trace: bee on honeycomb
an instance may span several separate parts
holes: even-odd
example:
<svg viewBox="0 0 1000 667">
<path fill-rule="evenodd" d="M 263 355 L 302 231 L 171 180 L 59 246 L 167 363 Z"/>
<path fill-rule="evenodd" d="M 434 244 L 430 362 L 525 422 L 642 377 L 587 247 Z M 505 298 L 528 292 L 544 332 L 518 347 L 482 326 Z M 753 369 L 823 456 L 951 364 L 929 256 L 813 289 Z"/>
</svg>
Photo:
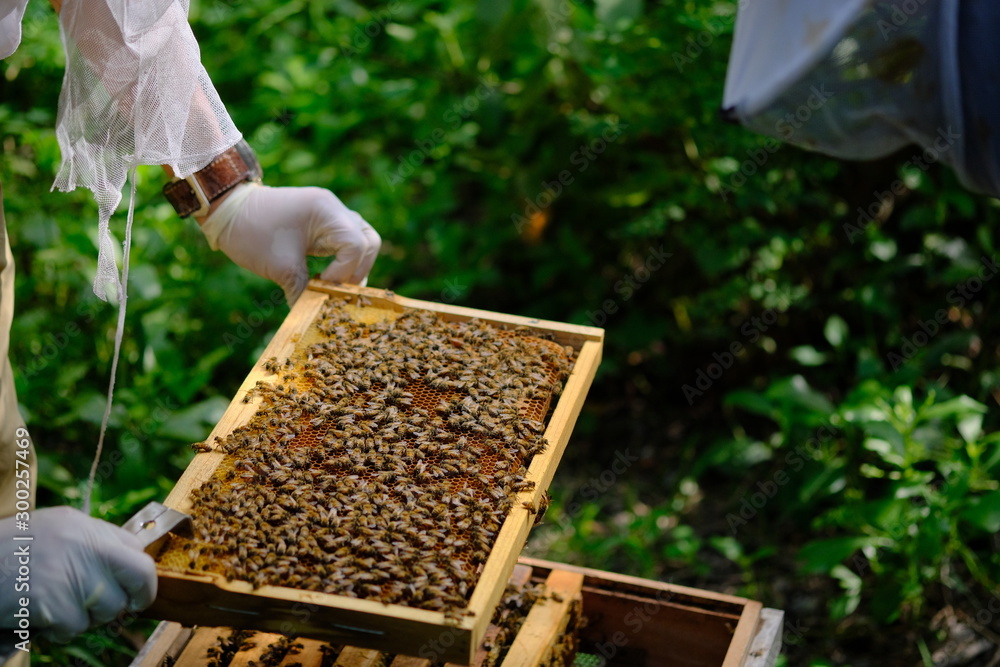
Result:
<svg viewBox="0 0 1000 667">
<path fill-rule="evenodd" d="M 395 318 L 364 322 L 354 317 L 368 307 L 363 301 L 330 300 L 286 363 L 271 357 L 264 365 L 274 382 L 261 381 L 251 390 L 258 412 L 212 447 L 226 455 L 214 478 L 192 492 L 195 538 L 174 538 L 160 559 L 161 566 L 186 571 L 194 566 L 258 586 L 286 586 L 447 612 L 452 619 L 465 606 L 506 514 L 523 505 L 518 495 L 535 487 L 527 476 L 532 457 L 545 450 L 544 427 L 548 405 L 572 370 L 572 351 L 523 330 L 504 330 L 479 320 L 447 321 L 428 311 L 409 310 Z M 533 513 L 543 509 L 528 502 L 524 508 Z"/>
</svg>

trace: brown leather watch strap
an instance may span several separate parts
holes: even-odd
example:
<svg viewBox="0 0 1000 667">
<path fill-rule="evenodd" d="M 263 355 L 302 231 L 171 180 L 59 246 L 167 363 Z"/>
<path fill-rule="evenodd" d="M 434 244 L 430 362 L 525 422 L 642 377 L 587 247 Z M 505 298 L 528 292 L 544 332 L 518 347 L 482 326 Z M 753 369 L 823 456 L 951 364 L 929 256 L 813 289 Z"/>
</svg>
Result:
<svg viewBox="0 0 1000 667">
<path fill-rule="evenodd" d="M 240 183 L 261 178 L 261 170 L 254 154 L 246 142 L 242 141 L 215 158 L 205 167 L 185 179 L 172 180 L 163 187 L 163 194 L 182 218 L 198 213 L 207 213 L 210 204 Z"/>
</svg>

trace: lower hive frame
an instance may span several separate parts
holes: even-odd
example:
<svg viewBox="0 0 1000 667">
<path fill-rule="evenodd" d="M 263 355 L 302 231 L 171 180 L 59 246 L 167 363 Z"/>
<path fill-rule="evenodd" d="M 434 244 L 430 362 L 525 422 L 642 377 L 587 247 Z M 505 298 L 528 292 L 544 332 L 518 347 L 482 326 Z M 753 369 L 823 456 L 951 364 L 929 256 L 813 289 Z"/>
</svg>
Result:
<svg viewBox="0 0 1000 667">
<path fill-rule="evenodd" d="M 313 280 L 263 354 L 207 442 L 221 441 L 252 418 L 257 410 L 256 402 L 244 402 L 243 396 L 295 353 L 328 299 L 366 297 L 375 307 L 397 312 L 414 309 L 433 312 L 447 321 L 467 321 L 475 319 L 505 328 L 523 328 L 552 337 L 559 345 L 572 346 L 577 352 L 574 366 L 543 432 L 549 447 L 532 457 L 518 501 L 502 523 L 461 616 L 442 612 L 281 586 L 266 585 L 255 589 L 251 584 L 238 580 L 228 581 L 217 572 L 199 573 L 160 567 L 160 593 L 149 613 L 153 617 L 202 625 L 222 625 L 288 633 L 361 646 L 375 646 L 415 655 L 433 633 L 447 632 L 453 639 L 444 658 L 467 663 L 480 643 L 525 540 L 568 439 L 600 359 L 603 332 L 599 329 L 549 322 L 407 299 L 380 290 L 328 284 Z M 183 512 L 191 510 L 195 490 L 216 474 L 225 457 L 221 451 L 210 451 L 197 455 L 164 503 Z"/>
<path fill-rule="evenodd" d="M 470 664 L 474 667 L 539 667 L 603 665 L 637 667 L 774 667 L 781 650 L 784 613 L 748 599 L 541 560 L 521 557 L 510 580 L 511 586 L 542 585 L 542 595 L 520 614 L 523 620 L 514 637 L 503 642 L 507 649 L 505 655 L 498 655 L 496 638 L 503 630 L 492 623 Z M 185 627 L 176 623 L 161 623 L 130 667 L 267 667 L 266 653 L 277 645 L 281 655 L 275 662 L 282 667 L 442 667 L 437 649 L 451 638 L 429 636 L 423 656 L 401 655 L 386 651 L 345 646 L 328 646 L 319 641 L 295 640 L 302 648 L 288 652 L 289 639 L 277 634 L 257 633 L 240 649 L 214 665 L 211 661 L 220 637 L 232 637 L 232 629 L 214 627 Z M 582 628 L 576 621 L 582 613 Z M 458 667 L 450 662 L 443 667 Z"/>
</svg>

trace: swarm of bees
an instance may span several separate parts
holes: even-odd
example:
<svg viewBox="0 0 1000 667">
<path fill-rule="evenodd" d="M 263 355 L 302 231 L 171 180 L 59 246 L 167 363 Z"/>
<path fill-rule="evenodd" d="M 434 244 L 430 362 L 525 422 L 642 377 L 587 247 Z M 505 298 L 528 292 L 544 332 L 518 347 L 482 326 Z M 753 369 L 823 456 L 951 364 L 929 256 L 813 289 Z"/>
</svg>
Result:
<svg viewBox="0 0 1000 667">
<path fill-rule="evenodd" d="M 446 612 L 453 621 L 466 603 L 504 519 L 511 510 L 537 512 L 539 508 L 521 508 L 516 496 L 535 485 L 525 477 L 533 456 L 545 450 L 544 423 L 551 397 L 558 394 L 572 367 L 573 352 L 526 329 L 503 330 L 481 321 L 449 322 L 428 311 L 415 310 L 365 324 L 351 316 L 371 305 L 365 301 L 330 300 L 289 361 L 267 360 L 263 366 L 275 380 L 258 382 L 244 400 L 259 400 L 259 410 L 249 422 L 213 445 L 227 456 L 212 479 L 193 492 L 194 540 L 174 538 L 159 563 L 169 569 L 220 572 L 228 579 L 337 594 Z"/>
</svg>

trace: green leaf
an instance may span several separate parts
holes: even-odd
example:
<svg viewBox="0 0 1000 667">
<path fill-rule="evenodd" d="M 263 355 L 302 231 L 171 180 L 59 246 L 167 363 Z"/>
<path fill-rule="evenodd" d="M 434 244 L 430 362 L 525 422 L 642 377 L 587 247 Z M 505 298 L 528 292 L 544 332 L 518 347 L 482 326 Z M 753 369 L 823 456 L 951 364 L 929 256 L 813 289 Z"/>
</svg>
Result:
<svg viewBox="0 0 1000 667">
<path fill-rule="evenodd" d="M 743 558 L 744 554 L 742 545 L 734 538 L 729 536 L 719 536 L 710 538 L 709 543 L 726 558 L 738 564 Z"/>
<path fill-rule="evenodd" d="M 836 602 L 832 610 L 831 616 L 835 618 L 843 618 L 851 614 L 857 609 L 861 598 L 862 580 L 855 572 L 842 565 L 835 565 L 830 572 L 831 576 L 838 580 L 844 593 Z"/>
<path fill-rule="evenodd" d="M 943 419 L 949 417 L 960 418 L 971 415 L 981 415 L 987 413 L 987 407 L 983 404 L 966 395 L 958 396 L 958 397 L 924 407 L 921 411 L 922 415 L 925 419 Z"/>
<path fill-rule="evenodd" d="M 64 650 L 67 655 L 73 656 L 76 660 L 93 667 L 105 667 L 104 661 L 97 658 L 89 651 L 76 646 L 67 646 Z"/>
<path fill-rule="evenodd" d="M 961 511 L 960 516 L 971 524 L 989 533 L 1000 533 L 1000 490 L 970 500 L 968 505 Z"/>
<path fill-rule="evenodd" d="M 739 390 L 728 393 L 723 401 L 725 405 L 742 408 L 749 412 L 769 417 L 773 416 L 775 408 L 772 402 L 764 395 L 759 392 L 744 390 Z"/>
<path fill-rule="evenodd" d="M 957 428 L 964 440 L 968 443 L 974 443 L 982 432 L 983 414 L 972 414 L 961 418 L 957 424 Z"/>
<path fill-rule="evenodd" d="M 901 447 L 895 445 L 889 441 L 880 438 L 870 437 L 865 439 L 863 444 L 864 448 L 877 454 L 887 463 L 896 466 L 901 467 L 905 465 L 906 461 Z"/>
<path fill-rule="evenodd" d="M 824 327 L 824 335 L 827 340 L 833 347 L 838 349 L 842 347 L 849 334 L 849 329 L 845 320 L 838 315 L 834 314 L 828 318 Z"/>
<path fill-rule="evenodd" d="M 819 366 L 827 362 L 828 356 L 809 345 L 793 347 L 790 351 L 789 356 L 803 366 Z"/>
<path fill-rule="evenodd" d="M 896 582 L 884 580 L 879 585 L 871 599 L 872 614 L 880 623 L 891 623 L 899 617 L 909 589 L 901 586 Z"/>
<path fill-rule="evenodd" d="M 222 397 L 213 397 L 200 402 L 172 414 L 159 429 L 159 435 L 190 443 L 199 441 L 204 439 L 221 417 L 229 405 L 230 401 Z"/>
<path fill-rule="evenodd" d="M 630 24 L 642 14 L 643 4 L 641 0 L 595 0 L 596 14 L 599 20 L 615 28 L 620 28 Z"/>
<path fill-rule="evenodd" d="M 867 537 L 841 537 L 812 541 L 805 545 L 798 553 L 798 559 L 803 563 L 802 568 L 805 573 L 830 573 L 858 550 L 873 544 L 875 538 Z"/>
<path fill-rule="evenodd" d="M 785 378 L 774 383 L 767 391 L 767 396 L 776 402 L 801 408 L 825 417 L 833 413 L 835 409 L 828 399 L 820 393 L 811 388 L 803 376 L 796 375 L 789 378 Z"/>
</svg>

